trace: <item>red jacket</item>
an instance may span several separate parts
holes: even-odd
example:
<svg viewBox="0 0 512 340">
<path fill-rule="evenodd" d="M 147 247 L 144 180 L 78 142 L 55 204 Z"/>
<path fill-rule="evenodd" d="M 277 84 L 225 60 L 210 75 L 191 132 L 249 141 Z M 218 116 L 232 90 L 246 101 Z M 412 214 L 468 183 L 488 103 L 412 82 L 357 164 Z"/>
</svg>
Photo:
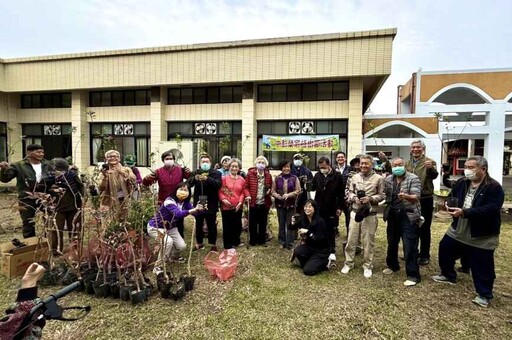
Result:
<svg viewBox="0 0 512 340">
<path fill-rule="evenodd" d="M 248 171 L 245 183 L 246 192 L 246 196 L 251 196 L 251 201 L 250 206 L 253 207 L 256 205 L 257 194 L 258 188 L 258 183 L 257 168 L 252 166 Z M 266 207 L 270 208 L 271 205 L 270 190 L 272 186 L 272 177 L 268 169 L 264 169 L 264 183 L 265 187 L 264 192 L 264 199 Z"/>
<path fill-rule="evenodd" d="M 190 173 L 182 168 L 178 165 L 168 168 L 164 166 L 154 171 L 155 177 L 149 175 L 144 178 L 142 182 L 143 185 L 148 186 L 152 185 L 156 181 L 158 182 L 159 190 L 158 194 L 158 198 L 159 204 L 162 204 L 169 195 L 173 194 L 176 189 L 177 185 L 182 182 L 190 176 Z"/>
</svg>

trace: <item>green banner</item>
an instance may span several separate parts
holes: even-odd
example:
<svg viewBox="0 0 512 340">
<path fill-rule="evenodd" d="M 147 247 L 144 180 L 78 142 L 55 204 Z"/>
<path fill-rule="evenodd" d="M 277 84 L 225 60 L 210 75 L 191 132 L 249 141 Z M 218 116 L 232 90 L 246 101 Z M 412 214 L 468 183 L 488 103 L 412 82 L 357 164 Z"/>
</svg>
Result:
<svg viewBox="0 0 512 340">
<path fill-rule="evenodd" d="M 262 150 L 267 151 L 335 151 L 340 149 L 340 144 L 339 135 L 287 135 L 283 136 L 263 135 L 262 140 Z"/>
</svg>

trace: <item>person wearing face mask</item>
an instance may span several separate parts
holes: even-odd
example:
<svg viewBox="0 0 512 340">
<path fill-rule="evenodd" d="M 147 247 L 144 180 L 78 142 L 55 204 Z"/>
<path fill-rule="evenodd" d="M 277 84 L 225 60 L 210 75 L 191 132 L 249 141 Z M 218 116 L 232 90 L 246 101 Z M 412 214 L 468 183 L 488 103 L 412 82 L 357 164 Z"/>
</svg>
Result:
<svg viewBox="0 0 512 340">
<path fill-rule="evenodd" d="M 245 193 L 246 199 L 249 203 L 249 244 L 252 246 L 259 245 L 266 246 L 266 241 L 268 214 L 271 204 L 271 198 L 270 198 L 272 183 L 272 176 L 267 168 L 268 162 L 264 156 L 258 156 L 255 161 L 255 167 L 250 168 L 248 171 L 245 183 Z"/>
<path fill-rule="evenodd" d="M 158 182 L 158 203 L 162 204 L 166 198 L 176 190 L 177 185 L 190 177 L 190 170 L 186 167 L 182 167 L 176 163 L 174 154 L 170 149 L 161 155 L 162 161 L 165 165 L 157 169 L 152 173 L 144 177 L 141 183 L 145 186 L 150 186 Z"/>
<path fill-rule="evenodd" d="M 300 214 L 303 210 L 304 205 L 308 198 L 308 193 L 305 188 L 306 183 L 311 181 L 313 177 L 312 172 L 308 168 L 304 166 L 303 161 L 304 163 L 304 158 L 302 154 L 298 153 L 293 156 L 293 163 L 291 169 L 291 174 L 297 177 L 300 181 L 301 191 L 298 198 L 296 208 L 296 212 Z"/>
<path fill-rule="evenodd" d="M 345 190 L 347 181 L 352 170 L 348 165 L 346 161 L 346 155 L 344 151 L 339 151 L 336 155 L 336 163 L 335 170 L 341 175 L 343 180 L 342 185 L 342 191 L 344 194 Z M 342 211 L 345 216 L 345 222 L 347 238 L 348 238 L 349 227 L 350 221 L 350 208 L 343 198 L 342 200 Z"/>
<path fill-rule="evenodd" d="M 330 246 L 330 252 L 329 261 L 336 261 L 335 248 L 335 227 L 337 226 L 341 212 L 343 208 L 344 200 L 342 187 L 343 185 L 343 179 L 340 173 L 336 172 L 331 166 L 330 160 L 326 157 L 320 157 L 318 160 L 318 165 L 319 171 L 313 176 L 311 189 L 315 192 L 315 202 L 317 203 L 320 217 L 322 217 L 325 222 L 327 230 L 327 234 Z"/>
<path fill-rule="evenodd" d="M 377 204 L 385 199 L 384 188 L 384 178 L 374 172 L 373 168 L 374 162 L 373 157 L 369 155 L 363 155 L 359 157 L 360 159 L 360 172 L 349 178 L 346 188 L 346 198 L 352 209 L 348 240 L 345 250 L 345 264 L 341 271 L 342 274 L 348 274 L 354 265 L 354 259 L 358 240 L 362 235 L 363 243 L 363 274 L 365 278 L 370 278 L 372 275 L 375 239 L 376 232 L 378 223 L 376 214 Z"/>
<path fill-rule="evenodd" d="M 447 201 L 452 203 L 447 208 L 448 213 L 452 216 L 453 221 L 439 244 L 439 264 L 441 273 L 432 277 L 434 281 L 452 284 L 456 283 L 457 274 L 454 268 L 455 261 L 464 256 L 468 261 L 477 295 L 472 302 L 482 307 L 487 307 L 493 297 L 493 286 L 495 278 L 494 257 L 495 250 L 498 246 L 501 223 L 501 210 L 504 200 L 504 192 L 502 186 L 488 174 L 488 162 L 483 156 L 472 156 L 465 161 L 464 177 L 460 178 L 453 186 Z"/>
<path fill-rule="evenodd" d="M 408 172 L 411 172 L 419 177 L 422 185 L 421 198 L 420 196 L 421 214 L 425 220 L 420 229 L 420 246 L 419 261 L 420 265 L 428 265 L 430 261 L 431 226 L 432 220 L 434 203 L 433 200 L 433 193 L 434 187 L 433 180 L 438 177 L 438 173 L 435 161 L 425 156 L 425 143 L 421 140 L 415 140 L 410 144 L 411 159 L 406 162 L 405 166 Z"/>
<path fill-rule="evenodd" d="M 211 246 L 211 251 L 217 251 L 216 243 L 217 239 L 217 213 L 219 205 L 219 197 L 218 192 L 222 183 L 221 173 L 213 168 L 211 157 L 207 154 L 203 154 L 200 159 L 199 167 L 188 180 L 190 187 L 194 187 L 194 205 L 203 204 L 206 209 L 195 216 L 196 224 L 196 242 L 195 251 L 204 248 L 204 236 L 203 225 L 205 221 L 208 229 L 208 242 Z"/>
<path fill-rule="evenodd" d="M 314 275 L 326 270 L 329 262 L 330 244 L 328 238 L 328 232 L 324 221 L 320 216 L 318 206 L 314 200 L 309 200 L 305 203 L 304 210 L 299 219 L 292 217 L 292 228 L 297 230 L 303 241 L 301 245 L 297 246 L 293 251 L 292 261 L 296 257 L 305 275 Z"/>
<path fill-rule="evenodd" d="M 400 240 L 402 238 L 405 261 L 407 279 L 404 283 L 405 286 L 413 286 L 420 282 L 420 273 L 418 261 L 418 232 L 420 220 L 420 214 L 419 199 L 421 192 L 421 182 L 417 176 L 406 171 L 405 166 L 405 160 L 400 157 L 395 157 L 391 162 L 392 174 L 385 178 L 386 210 L 384 214 L 384 219 L 387 223 L 387 241 L 388 243 L 386 260 L 387 268 L 383 270 L 383 274 L 389 275 L 400 269 L 398 258 L 398 249 Z"/>
<path fill-rule="evenodd" d="M 190 202 L 190 194 L 188 186 L 186 182 L 182 182 L 176 186 L 175 192 L 169 196 L 155 213 L 152 219 L 148 223 L 148 235 L 156 240 L 160 237 L 164 237 L 163 243 L 163 247 L 160 251 L 153 272 L 158 275 L 162 271 L 161 266 L 163 262 L 169 260 L 172 254 L 174 258 L 180 259 L 179 252 L 186 249 L 186 244 L 183 238 L 177 229 L 177 224 L 190 214 L 194 215 L 203 211 L 203 207 L 199 204 L 194 208 Z"/>
<path fill-rule="evenodd" d="M 229 165 L 231 158 L 231 157 L 226 155 L 221 158 L 220 167 L 218 170 L 221 174 L 222 177 L 224 177 L 230 174 L 230 170 Z"/>
</svg>

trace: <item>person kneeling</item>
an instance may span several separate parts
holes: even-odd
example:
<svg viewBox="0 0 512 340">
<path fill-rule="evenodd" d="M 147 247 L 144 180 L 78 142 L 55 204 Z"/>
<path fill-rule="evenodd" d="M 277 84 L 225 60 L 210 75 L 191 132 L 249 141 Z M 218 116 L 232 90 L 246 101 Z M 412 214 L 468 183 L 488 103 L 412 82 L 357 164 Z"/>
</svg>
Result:
<svg viewBox="0 0 512 340">
<path fill-rule="evenodd" d="M 327 235 L 327 229 L 324 221 L 319 215 L 317 205 L 314 200 L 308 200 L 304 206 L 304 210 L 300 218 L 292 217 L 292 228 L 297 229 L 299 234 L 303 240 L 302 244 L 298 246 L 294 249 L 292 259 L 297 258 L 305 275 L 314 275 L 326 269 L 329 262 L 330 247 Z"/>
</svg>

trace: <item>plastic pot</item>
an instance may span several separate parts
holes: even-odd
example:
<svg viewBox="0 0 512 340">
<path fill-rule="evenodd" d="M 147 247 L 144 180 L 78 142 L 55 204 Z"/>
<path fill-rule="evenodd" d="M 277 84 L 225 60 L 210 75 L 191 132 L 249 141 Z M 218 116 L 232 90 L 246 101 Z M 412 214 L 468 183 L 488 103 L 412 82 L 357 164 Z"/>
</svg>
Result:
<svg viewBox="0 0 512 340">
<path fill-rule="evenodd" d="M 161 285 L 166 283 L 166 279 L 163 272 L 162 272 L 158 274 L 156 278 L 157 284 L 157 288 L 160 292 Z M 168 272 L 167 271 L 167 275 L 169 279 L 169 282 L 173 281 L 172 275 Z"/>
<path fill-rule="evenodd" d="M 102 298 L 108 297 L 110 292 L 110 287 L 108 283 L 103 283 L 102 279 L 101 281 L 97 281 L 93 282 L 94 295 L 97 297 Z"/>
<path fill-rule="evenodd" d="M 130 300 L 133 305 L 139 304 L 145 302 L 147 297 L 146 290 L 136 291 L 138 290 L 132 290 L 130 294 Z"/>
<path fill-rule="evenodd" d="M 61 284 L 66 286 L 71 284 L 78 280 L 78 279 L 77 275 L 73 269 L 69 269 L 64 275 L 61 280 Z"/>
<path fill-rule="evenodd" d="M 181 280 L 183 282 L 185 287 L 185 291 L 189 291 L 193 289 L 196 278 L 197 277 L 193 275 L 189 276 L 187 274 L 183 274 L 180 278 L 180 282 Z"/>
<path fill-rule="evenodd" d="M 185 295 L 186 294 L 185 287 L 184 283 L 181 280 L 173 285 L 172 286 L 170 290 L 171 298 L 176 301 L 183 298 Z"/>
<path fill-rule="evenodd" d="M 121 300 L 126 301 L 130 301 L 130 294 L 133 290 L 135 287 L 136 286 L 129 284 L 131 285 L 120 286 L 120 296 Z"/>
<path fill-rule="evenodd" d="M 168 283 L 164 283 L 160 284 L 159 288 L 160 296 L 165 299 L 169 299 L 171 298 L 171 294 L 170 291 L 173 284 L 174 283 L 170 282 Z"/>
<path fill-rule="evenodd" d="M 120 287 L 119 282 L 111 282 L 110 284 L 109 282 L 110 290 L 110 297 L 116 299 L 120 298 Z"/>
<path fill-rule="evenodd" d="M 96 275 L 95 273 L 84 278 L 84 289 L 87 294 L 92 295 L 94 294 L 93 282 L 94 282 Z"/>
</svg>

